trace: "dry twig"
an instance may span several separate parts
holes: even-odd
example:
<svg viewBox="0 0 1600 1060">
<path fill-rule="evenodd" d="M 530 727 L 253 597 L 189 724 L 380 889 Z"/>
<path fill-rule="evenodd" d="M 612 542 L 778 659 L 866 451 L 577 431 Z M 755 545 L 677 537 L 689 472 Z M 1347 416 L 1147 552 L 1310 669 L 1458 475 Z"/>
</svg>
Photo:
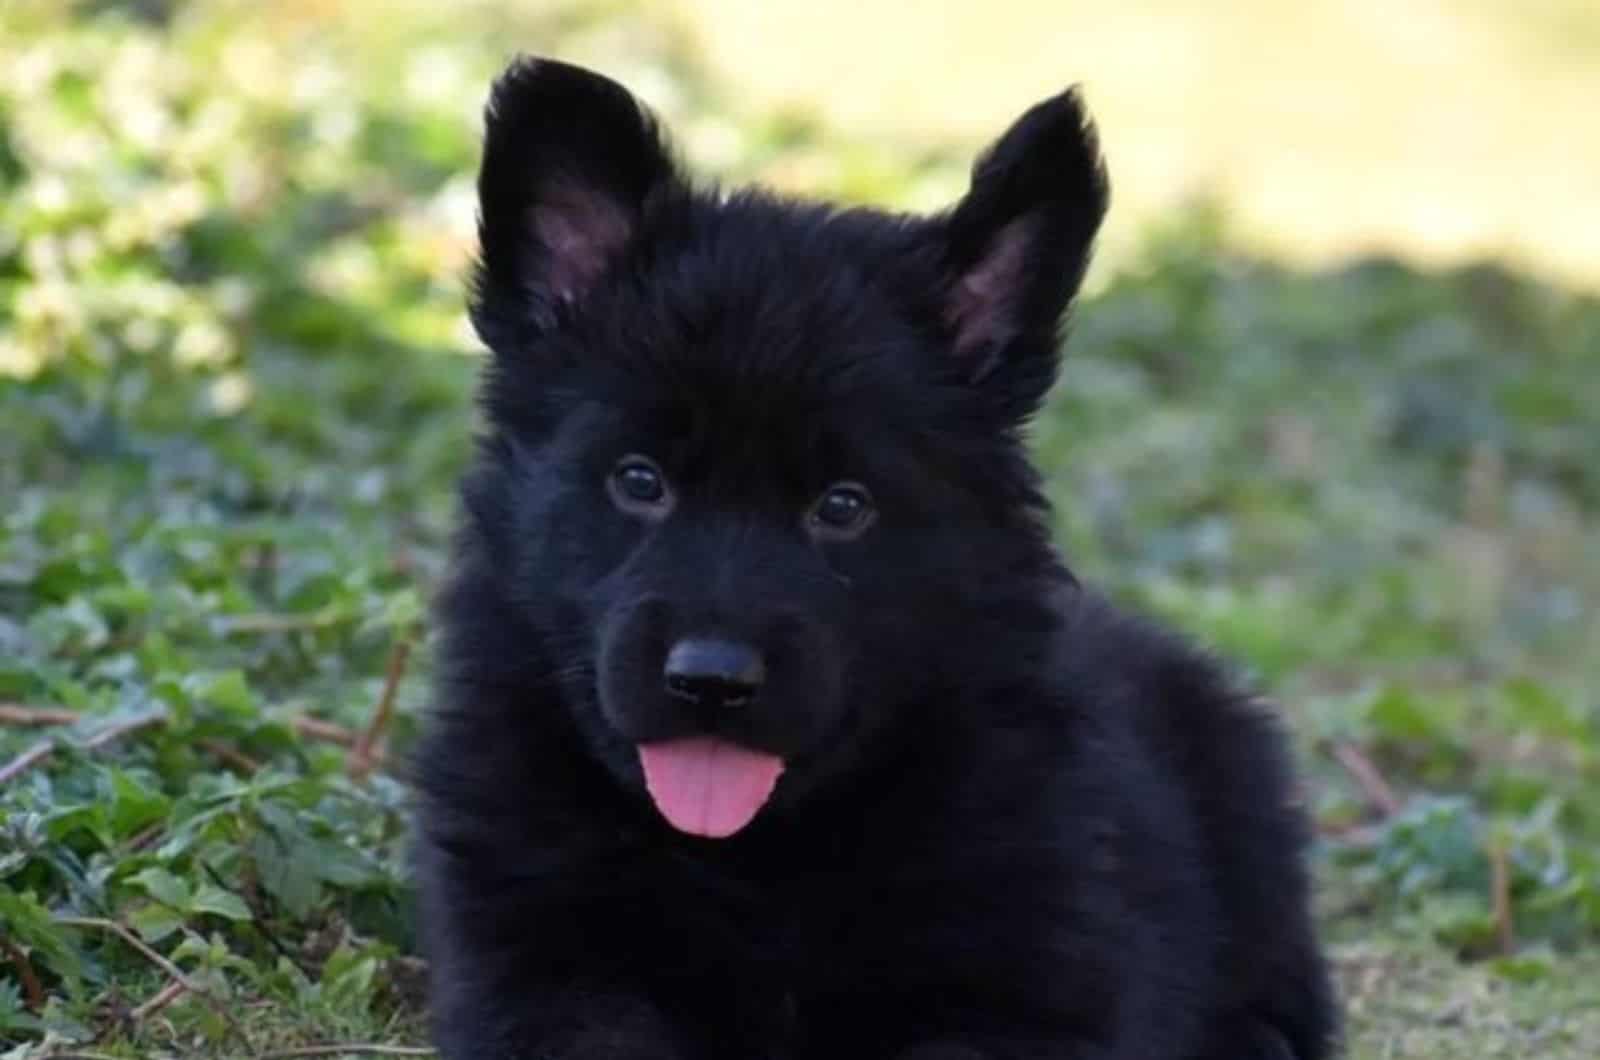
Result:
<svg viewBox="0 0 1600 1060">
<path fill-rule="evenodd" d="M 119 850 L 125 852 L 136 852 L 146 849 L 153 844 L 165 834 L 168 822 L 163 820 L 149 826 L 125 840 L 119 846 Z"/>
<path fill-rule="evenodd" d="M 146 943 L 133 931 L 118 921 L 103 917 L 55 917 L 55 923 L 65 926 L 104 931 L 117 935 L 186 990 L 205 1001 L 248 1049 L 250 1039 L 229 1011 L 225 1002 L 201 988 L 174 963 Z"/>
<path fill-rule="evenodd" d="M 165 725 L 170 719 L 165 711 L 155 711 L 150 713 L 130 718 L 110 725 L 95 733 L 79 745 L 85 749 L 98 749 L 127 735 L 148 728 Z"/>
<path fill-rule="evenodd" d="M 389 1057 L 432 1057 L 437 1055 L 435 1050 L 430 1048 L 386 1045 L 373 1043 L 332 1043 L 270 1051 L 260 1054 L 257 1060 L 292 1060 L 298 1058 L 348 1055 L 367 1055 Z"/>
<path fill-rule="evenodd" d="M 168 1005 L 188 990 L 183 983 L 172 979 L 160 991 L 130 1011 L 130 1017 L 137 1022 L 142 1021 Z"/>
<path fill-rule="evenodd" d="M 292 720 L 291 725 L 304 737 L 349 748 L 354 746 L 358 738 L 354 732 L 336 723 L 308 715 L 297 715 Z"/>
<path fill-rule="evenodd" d="M 0 725 L 24 727 L 38 727 L 74 724 L 86 715 L 66 708 L 31 706 L 15 703 L 0 703 Z"/>
<path fill-rule="evenodd" d="M 1355 781 L 1373 807 L 1384 817 L 1394 816 L 1402 809 L 1402 802 L 1372 760 L 1355 745 L 1347 742 L 1337 741 L 1330 745 L 1331 754 Z"/>
<path fill-rule="evenodd" d="M 1488 852 L 1491 868 L 1491 903 L 1499 953 L 1505 957 L 1515 951 L 1515 935 L 1510 890 L 1510 872 L 1507 854 L 1504 846 L 1496 840 L 1489 845 Z"/>
<path fill-rule="evenodd" d="M 127 719 L 108 726 L 77 745 L 84 749 L 96 749 L 138 730 L 167 723 L 168 717 L 164 711 L 157 711 Z M 0 770 L 0 785 L 10 781 L 51 756 L 59 746 L 55 741 L 47 741 L 36 745 L 18 756 Z"/>
<path fill-rule="evenodd" d="M 307 613 L 291 613 L 287 614 L 261 613 L 230 615 L 216 619 L 223 635 L 263 635 L 309 631 L 337 625 L 349 621 L 352 616 L 342 611 L 319 611 Z"/>
<path fill-rule="evenodd" d="M 55 748 L 54 742 L 46 741 L 35 745 L 17 756 L 0 769 L 0 784 L 8 783 L 51 755 Z"/>
<path fill-rule="evenodd" d="M 25 952 L 3 935 L 0 935 L 0 947 L 15 969 L 22 987 L 24 998 L 29 1011 L 38 1012 L 44 1007 L 46 1000 L 44 988 Z"/>
<path fill-rule="evenodd" d="M 198 746 L 224 763 L 244 773 L 253 774 L 261 769 L 261 763 L 238 750 L 219 741 L 208 739 L 198 740 Z"/>
<path fill-rule="evenodd" d="M 378 701 L 366 728 L 359 736 L 351 749 L 348 770 L 352 777 L 360 779 L 369 774 L 376 762 L 374 752 L 392 716 L 399 686 L 408 664 L 412 647 L 411 636 L 402 636 L 395 644 L 389 658 L 384 684 Z"/>
<path fill-rule="evenodd" d="M 303 737 L 358 750 L 363 739 L 375 740 L 392 713 L 394 696 L 405 662 L 402 656 L 397 672 L 391 658 L 391 672 L 372 724 L 366 734 L 358 734 L 334 723 L 303 715 L 296 716 L 289 722 Z M 166 724 L 171 720 L 164 711 L 157 711 L 110 725 L 75 746 L 88 750 L 97 749 L 133 732 Z M 0 722 L 24 726 L 50 726 L 76 723 L 89 715 L 47 708 L 22 708 L 15 705 L 4 705 L 11 713 L 0 716 Z M 13 780 L 52 756 L 59 745 L 53 740 L 43 740 L 0 767 L 0 785 Z M 198 745 L 225 762 L 247 772 L 257 771 L 261 764 L 238 750 L 214 740 L 203 740 Z M 388 768 L 382 755 L 373 753 L 370 742 L 362 758 L 366 764 L 362 774 L 375 766 Z"/>
</svg>

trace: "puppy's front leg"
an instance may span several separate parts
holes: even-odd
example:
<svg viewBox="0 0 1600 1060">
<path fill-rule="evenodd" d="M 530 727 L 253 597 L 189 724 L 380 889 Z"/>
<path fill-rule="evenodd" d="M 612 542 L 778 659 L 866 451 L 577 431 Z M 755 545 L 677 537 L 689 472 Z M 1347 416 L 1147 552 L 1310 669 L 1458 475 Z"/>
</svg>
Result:
<svg viewBox="0 0 1600 1060">
<path fill-rule="evenodd" d="M 969 1046 L 958 1043 L 946 1042 L 931 1042 L 917 1045 L 899 1054 L 896 1060 L 992 1060 L 987 1055 Z"/>
<path fill-rule="evenodd" d="M 435 1036 L 442 1060 L 694 1060 L 658 1007 L 639 992 L 577 990 L 518 982 L 514 984 L 483 975 L 461 975 L 448 982 L 436 978 L 433 1000 Z"/>
<path fill-rule="evenodd" d="M 977 1044 L 943 1040 L 918 1044 L 896 1055 L 894 1060 L 1124 1060 L 1118 1053 L 1115 1057 L 1099 1045 L 1053 1038 L 1036 1040 L 1021 1040 L 1009 1039 L 1002 1043 L 985 1041 Z M 1147 1058 L 1130 1056 L 1126 1060 L 1147 1060 Z"/>
</svg>

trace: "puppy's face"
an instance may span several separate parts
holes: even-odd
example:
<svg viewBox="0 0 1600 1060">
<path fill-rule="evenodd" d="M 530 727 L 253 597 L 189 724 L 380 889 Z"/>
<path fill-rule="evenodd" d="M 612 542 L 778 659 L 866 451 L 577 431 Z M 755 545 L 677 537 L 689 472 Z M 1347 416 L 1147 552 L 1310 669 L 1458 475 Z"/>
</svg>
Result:
<svg viewBox="0 0 1600 1060">
<path fill-rule="evenodd" d="M 669 824 L 692 834 L 720 838 L 746 827 L 766 803 L 794 802 L 857 762 L 898 711 L 959 672 L 989 600 L 1008 579 L 1037 578 L 1047 562 L 1037 490 L 1015 434 L 1055 377 L 1058 324 L 1082 274 L 1107 197 L 1098 154 L 1075 95 L 1059 96 L 1029 111 L 977 165 L 972 191 L 945 217 L 915 218 L 692 190 L 677 173 L 651 120 L 621 86 L 568 65 L 522 61 L 501 78 L 491 101 L 480 186 L 482 255 L 473 320 L 494 354 L 484 395 L 490 428 L 466 492 L 470 519 L 501 570 L 500 592 L 536 636 L 546 678 L 558 683 L 591 748 L 623 784 L 645 789 Z"/>
</svg>

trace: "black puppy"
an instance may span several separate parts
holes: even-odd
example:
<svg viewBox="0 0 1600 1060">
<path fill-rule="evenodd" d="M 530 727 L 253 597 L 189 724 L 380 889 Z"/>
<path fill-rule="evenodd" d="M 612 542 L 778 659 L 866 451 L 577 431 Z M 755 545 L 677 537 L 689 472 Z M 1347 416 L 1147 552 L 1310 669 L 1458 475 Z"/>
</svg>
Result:
<svg viewBox="0 0 1600 1060">
<path fill-rule="evenodd" d="M 919 217 L 692 188 L 673 163 L 652 120 L 618 84 L 558 62 L 521 61 L 493 89 L 480 182 L 482 254 L 472 318 L 492 353 L 482 397 L 488 427 L 463 488 L 464 514 L 451 581 L 443 595 L 440 696 L 420 757 L 419 867 L 439 1045 L 448 1060 L 1038 1058 L 1114 1060 L 1316 1060 L 1329 1054 L 1336 1020 L 1309 915 L 1302 843 L 1283 742 L 1266 712 L 1201 655 L 1080 589 L 1050 545 L 1043 494 L 1018 434 L 1056 377 L 1059 329 L 1109 198 L 1095 137 L 1073 92 L 1037 104 L 977 163 L 970 192 L 947 215 Z"/>
</svg>

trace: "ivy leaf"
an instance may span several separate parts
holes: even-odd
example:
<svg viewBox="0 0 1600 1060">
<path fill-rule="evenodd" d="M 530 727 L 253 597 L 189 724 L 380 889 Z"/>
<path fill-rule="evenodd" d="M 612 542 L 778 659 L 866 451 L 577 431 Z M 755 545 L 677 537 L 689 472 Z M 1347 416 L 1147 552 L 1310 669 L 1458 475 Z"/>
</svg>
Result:
<svg viewBox="0 0 1600 1060">
<path fill-rule="evenodd" d="M 213 884 L 202 884 L 190 902 L 188 908 L 192 913 L 211 913 L 236 922 L 249 922 L 252 918 L 252 914 L 246 903 L 237 895 Z"/>
<path fill-rule="evenodd" d="M 182 928 L 186 918 L 182 912 L 158 902 L 154 902 L 139 906 L 127 915 L 128 924 L 146 941 L 155 942 L 162 940 Z"/>
<path fill-rule="evenodd" d="M 255 864 L 261 886 L 291 917 L 300 918 L 307 916 L 319 902 L 322 891 L 317 872 L 310 858 L 293 849 L 285 849 L 276 836 L 266 832 L 259 832 L 252 838 L 249 849 Z"/>
<path fill-rule="evenodd" d="M 151 866 L 130 877 L 130 882 L 141 886 L 152 898 L 176 911 L 186 911 L 190 908 L 191 894 L 187 884 L 167 870 L 157 866 Z"/>
</svg>

